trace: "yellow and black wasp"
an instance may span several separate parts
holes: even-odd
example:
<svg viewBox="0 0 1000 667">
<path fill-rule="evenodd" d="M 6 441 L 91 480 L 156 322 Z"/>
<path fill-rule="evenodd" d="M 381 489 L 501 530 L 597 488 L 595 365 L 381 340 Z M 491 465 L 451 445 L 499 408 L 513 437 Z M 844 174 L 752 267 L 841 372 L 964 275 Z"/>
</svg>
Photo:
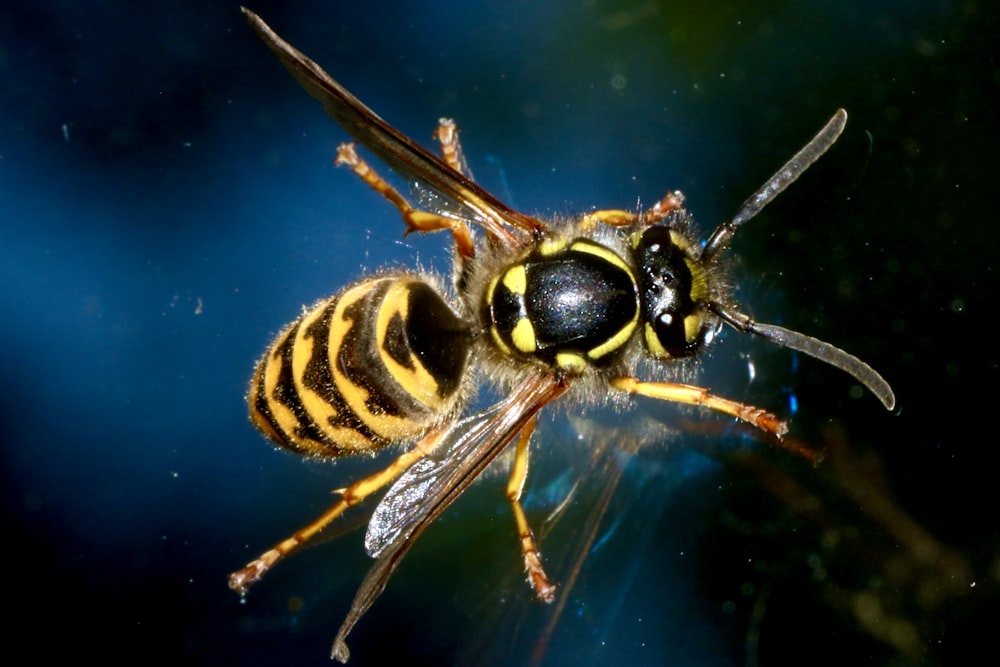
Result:
<svg viewBox="0 0 1000 667">
<path fill-rule="evenodd" d="M 282 332 L 259 363 L 247 394 L 252 422 L 279 445 L 311 457 L 334 458 L 403 445 L 406 449 L 386 469 L 344 487 L 337 502 L 323 515 L 230 576 L 229 586 L 242 594 L 280 559 L 313 537 L 346 510 L 392 482 L 370 519 L 364 546 L 376 562 L 364 580 L 334 641 L 332 657 L 347 661 L 346 635 L 377 598 L 415 538 L 516 439 L 507 492 L 512 506 L 528 581 L 540 599 L 551 602 L 556 587 L 548 578 L 521 503 L 536 413 L 560 397 L 577 403 L 608 402 L 624 406 L 632 394 L 707 408 L 732 416 L 780 438 L 787 430 L 785 423 L 767 411 L 711 394 L 707 389 L 668 380 L 682 377 L 686 362 L 712 343 L 723 324 L 809 355 L 847 372 L 892 409 L 896 400 L 887 382 L 864 362 L 829 344 L 781 327 L 756 322 L 737 310 L 728 293 L 721 256 L 739 227 L 753 217 L 834 143 L 846 123 L 846 113 L 839 109 L 827 125 L 702 244 L 693 237 L 681 194 L 673 191 L 646 211 L 598 210 L 569 221 L 547 222 L 511 209 L 475 183 L 467 169 L 453 121 L 441 119 L 436 135 L 443 155 L 436 157 L 384 121 L 249 10 L 243 9 L 251 25 L 295 78 L 349 134 L 393 169 L 432 195 L 433 211 L 417 208 L 380 176 L 347 143 L 338 147 L 337 162 L 347 166 L 400 210 L 409 232 L 451 231 L 456 251 L 452 286 L 446 287 L 422 272 L 391 271 L 364 278 L 315 305 Z M 486 377 L 505 397 L 480 413 L 466 414 L 478 379 Z M 638 377 L 640 372 L 657 374 L 653 380 Z"/>
</svg>

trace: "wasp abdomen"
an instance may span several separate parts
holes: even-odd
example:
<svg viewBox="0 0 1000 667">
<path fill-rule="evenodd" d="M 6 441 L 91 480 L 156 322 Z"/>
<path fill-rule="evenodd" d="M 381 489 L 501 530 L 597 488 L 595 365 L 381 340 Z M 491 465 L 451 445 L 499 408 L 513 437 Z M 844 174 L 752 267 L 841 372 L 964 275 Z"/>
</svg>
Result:
<svg viewBox="0 0 1000 667">
<path fill-rule="evenodd" d="M 387 276 L 358 282 L 341 293 L 316 305 L 282 333 L 257 366 L 250 388 L 250 416 L 254 424 L 281 446 L 308 454 L 330 456 L 372 450 L 420 436 L 454 409 L 468 360 L 472 337 L 470 325 L 459 318 L 432 286 L 412 276 Z"/>
<path fill-rule="evenodd" d="M 543 243 L 523 260 L 501 271 L 488 287 L 486 297 L 486 317 L 493 341 L 505 354 L 533 358 L 565 370 L 582 370 L 587 364 L 599 364 L 608 359 L 630 339 L 638 322 L 639 306 L 636 279 L 627 264 L 611 250 L 586 239 Z"/>
</svg>

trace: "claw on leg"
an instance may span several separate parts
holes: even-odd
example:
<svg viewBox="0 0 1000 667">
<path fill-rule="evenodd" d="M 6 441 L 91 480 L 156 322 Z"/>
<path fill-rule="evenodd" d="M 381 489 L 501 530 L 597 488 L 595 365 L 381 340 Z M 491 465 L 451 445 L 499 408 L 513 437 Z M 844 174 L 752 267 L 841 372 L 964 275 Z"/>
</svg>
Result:
<svg viewBox="0 0 1000 667">
<path fill-rule="evenodd" d="M 678 190 L 668 193 L 651 207 L 641 212 L 632 212 L 614 209 L 606 210 L 600 210 L 584 215 L 579 224 L 582 231 L 588 231 L 594 229 L 597 225 L 602 224 L 615 227 L 639 224 L 649 225 L 664 219 L 672 212 L 683 209 L 684 195 Z"/>
<path fill-rule="evenodd" d="M 447 431 L 449 426 L 444 426 L 432 432 L 395 460 L 386 468 L 360 480 L 339 491 L 341 498 L 319 517 L 311 523 L 284 540 L 229 576 L 229 587 L 241 595 L 246 595 L 249 587 L 261 579 L 266 572 L 280 560 L 309 541 L 349 508 L 357 504 L 392 481 L 413 464 L 433 449 Z"/>
<path fill-rule="evenodd" d="M 521 503 L 521 498 L 528 471 L 529 451 L 529 443 L 535 427 L 535 419 L 531 420 L 522 431 L 518 441 L 508 483 L 507 494 L 511 503 L 517 527 L 528 582 L 540 600 L 550 604 L 554 599 L 556 586 L 550 582 L 541 562 L 541 556 Z"/>
</svg>

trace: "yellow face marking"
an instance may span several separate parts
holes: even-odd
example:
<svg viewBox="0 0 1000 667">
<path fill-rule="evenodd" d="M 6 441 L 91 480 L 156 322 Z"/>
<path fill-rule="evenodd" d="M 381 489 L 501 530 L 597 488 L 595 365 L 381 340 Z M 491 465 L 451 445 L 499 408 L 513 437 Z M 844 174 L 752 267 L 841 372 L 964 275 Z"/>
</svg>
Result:
<svg viewBox="0 0 1000 667">
<path fill-rule="evenodd" d="M 555 363 L 558 368 L 576 375 L 582 374 L 587 369 L 587 363 L 585 359 L 577 353 L 563 352 L 556 355 Z"/>
<path fill-rule="evenodd" d="M 704 270 L 702 266 L 693 260 L 689 259 L 684 259 L 691 273 L 692 278 L 691 295 L 692 300 L 698 302 L 702 302 L 709 299 L 709 293 L 708 284 Z"/>
<path fill-rule="evenodd" d="M 516 349 L 523 353 L 528 354 L 535 352 L 537 343 L 533 326 L 527 318 L 520 318 L 511 333 L 511 339 Z"/>
<path fill-rule="evenodd" d="M 697 254 L 692 251 L 691 244 L 679 233 L 672 230 L 670 236 L 672 243 L 681 249 L 685 255 L 685 262 L 692 276 L 692 283 L 690 296 L 695 302 L 704 301 L 709 298 L 708 285 L 703 267 L 696 261 L 692 258 Z"/>
<path fill-rule="evenodd" d="M 450 401 L 443 400 L 438 394 L 438 383 L 421 363 L 419 357 L 411 354 L 409 359 L 413 368 L 406 368 L 382 350 L 379 357 L 385 365 L 386 369 L 404 390 L 430 410 L 435 411 L 443 410 Z M 379 309 L 376 327 L 376 335 L 380 345 L 385 338 L 392 320 L 396 315 L 404 321 L 408 318 L 409 298 L 411 287 L 415 283 L 411 281 L 407 282 L 397 281 L 386 294 Z"/>
<path fill-rule="evenodd" d="M 647 322 L 644 327 L 644 337 L 647 349 L 653 356 L 661 358 L 666 358 L 671 356 L 659 341 L 651 324 Z"/>
<path fill-rule="evenodd" d="M 670 230 L 669 234 L 672 243 L 681 249 L 685 254 L 689 256 L 692 254 L 690 244 L 686 238 L 676 230 Z"/>
<path fill-rule="evenodd" d="M 526 274 L 526 269 L 523 263 L 512 267 L 505 272 L 502 281 L 505 287 L 513 293 L 519 295 L 524 295 L 526 291 L 526 285 L 527 281 Z"/>
<path fill-rule="evenodd" d="M 702 319 L 698 314 L 687 315 L 684 320 L 685 334 L 685 338 L 688 343 L 690 343 L 696 340 L 701 328 Z"/>
</svg>

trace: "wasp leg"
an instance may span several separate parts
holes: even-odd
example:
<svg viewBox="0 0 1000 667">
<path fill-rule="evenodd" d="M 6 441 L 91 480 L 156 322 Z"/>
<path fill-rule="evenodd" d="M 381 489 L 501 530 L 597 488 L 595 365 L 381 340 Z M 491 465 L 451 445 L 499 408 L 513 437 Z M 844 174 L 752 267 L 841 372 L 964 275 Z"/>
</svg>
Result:
<svg viewBox="0 0 1000 667">
<path fill-rule="evenodd" d="M 673 211 L 682 210 L 684 199 L 683 195 L 679 190 L 668 193 L 650 208 L 638 213 L 621 210 L 599 210 L 584 215 L 579 224 L 581 231 L 589 231 L 593 229 L 599 224 L 603 224 L 615 227 L 639 224 L 649 225 L 664 219 Z"/>
<path fill-rule="evenodd" d="M 429 212 L 416 209 L 394 188 L 382 178 L 363 160 L 358 156 L 352 143 L 345 143 L 338 147 L 335 163 L 339 165 L 346 165 L 366 182 L 371 187 L 382 195 L 400 211 L 408 228 L 406 233 L 417 232 L 428 232 L 446 229 L 451 230 L 459 255 L 465 259 L 474 257 L 474 247 L 471 233 L 464 222 Z"/>
<path fill-rule="evenodd" d="M 786 434 L 788 430 L 787 423 L 765 410 L 714 395 L 704 388 L 676 383 L 643 382 L 633 377 L 614 378 L 610 383 L 614 388 L 632 394 L 637 394 L 660 400 L 702 406 L 737 418 L 779 438 Z"/>
<path fill-rule="evenodd" d="M 457 126 L 453 119 L 447 118 L 440 118 L 438 127 L 433 135 L 441 145 L 442 157 L 449 167 L 458 172 L 470 180 L 474 180 L 473 176 L 465 158 L 459 139 Z"/>
<path fill-rule="evenodd" d="M 445 426 L 434 431 L 416 443 L 414 447 L 400 456 L 384 469 L 337 491 L 342 497 L 317 519 L 262 554 L 256 559 L 229 576 L 229 587 L 242 595 L 281 559 L 313 538 L 334 520 L 347 510 L 392 481 L 418 460 L 422 458 L 434 448 L 449 429 Z"/>
<path fill-rule="evenodd" d="M 528 581 L 538 598 L 548 603 L 553 602 L 556 586 L 549 581 L 541 562 L 541 556 L 521 503 L 521 498 L 528 471 L 529 451 L 529 443 L 535 427 L 536 419 L 532 418 L 522 431 L 518 441 L 507 487 L 507 496 L 511 503 L 516 523 Z"/>
</svg>

